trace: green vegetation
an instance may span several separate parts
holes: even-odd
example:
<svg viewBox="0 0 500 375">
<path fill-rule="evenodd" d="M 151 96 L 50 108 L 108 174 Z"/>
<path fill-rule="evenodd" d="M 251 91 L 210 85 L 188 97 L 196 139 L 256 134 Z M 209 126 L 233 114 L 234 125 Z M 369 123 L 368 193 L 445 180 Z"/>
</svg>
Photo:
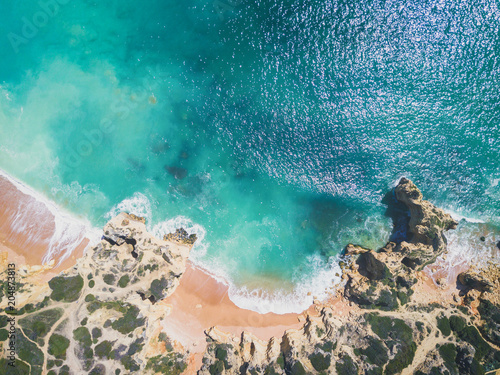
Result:
<svg viewBox="0 0 500 375">
<path fill-rule="evenodd" d="M 224 365 L 222 361 L 218 360 L 215 360 L 217 361 L 213 364 L 209 366 L 209 372 L 211 375 L 215 375 L 222 374 L 224 370 Z"/>
<path fill-rule="evenodd" d="M 228 369 L 232 367 L 228 362 L 227 357 L 228 351 L 230 351 L 234 348 L 230 345 L 226 344 L 220 344 L 215 347 L 215 357 L 219 360 L 223 362 L 225 370 L 226 369 Z"/>
<path fill-rule="evenodd" d="M 355 364 L 350 356 L 346 354 L 344 354 L 341 360 L 336 362 L 335 366 L 338 374 L 347 375 L 358 375 L 358 368 L 356 364 Z"/>
<path fill-rule="evenodd" d="M 48 353 L 59 359 L 66 359 L 66 351 L 69 345 L 70 341 L 66 338 L 63 336 L 54 333 L 50 338 L 49 341 Z"/>
<path fill-rule="evenodd" d="M 450 324 L 451 328 L 459 338 L 471 344 L 476 350 L 474 358 L 478 361 L 481 361 L 492 349 L 488 343 L 482 338 L 479 332 L 476 327 L 472 326 L 468 326 L 463 318 L 462 318 L 455 315 L 450 318 Z"/>
<path fill-rule="evenodd" d="M 37 345 L 27 339 L 22 333 L 20 329 L 16 329 L 16 349 L 19 359 L 24 361 L 30 364 L 32 369 L 31 373 L 41 373 L 42 368 L 44 359 L 43 353 Z"/>
<path fill-rule="evenodd" d="M 413 331 L 403 320 L 399 319 L 393 319 L 389 317 L 384 317 L 373 313 L 365 314 L 365 318 L 370 325 L 372 329 L 381 339 L 386 340 L 389 338 L 400 341 L 407 342 L 411 342 L 413 337 Z"/>
<path fill-rule="evenodd" d="M 163 277 L 162 276 L 161 280 L 156 279 L 152 281 L 150 288 L 150 292 L 152 297 L 154 297 L 155 301 L 161 300 L 164 296 L 164 291 L 167 286 L 169 286 L 169 281 Z"/>
<path fill-rule="evenodd" d="M 293 375 L 305 375 L 306 373 L 304 367 L 300 361 L 296 361 L 291 368 L 290 374 Z"/>
<path fill-rule="evenodd" d="M 1 358 L 0 361 L 0 369 L 2 369 L 2 375 L 13 375 L 26 374 L 30 374 L 30 368 L 28 364 L 17 359 L 15 361 L 15 366 L 9 366 L 8 364 L 8 360 L 5 358 Z"/>
<path fill-rule="evenodd" d="M 8 322 L 8 316 L 4 315 L 0 315 L 0 328 L 3 328 L 7 326 Z"/>
<path fill-rule="evenodd" d="M 89 373 L 89 375 L 104 375 L 106 374 L 106 370 L 103 364 L 97 364 Z"/>
<path fill-rule="evenodd" d="M 369 336 L 367 339 L 369 343 L 365 349 L 358 349 L 354 351 L 358 351 L 361 354 L 367 356 L 367 363 L 374 364 L 379 366 L 383 366 L 388 361 L 388 357 L 387 350 L 382 341 L 374 337 Z"/>
<path fill-rule="evenodd" d="M 413 331 L 402 319 L 392 319 L 389 317 L 383 317 L 377 314 L 370 313 L 365 315 L 365 318 L 370 325 L 373 331 L 383 340 L 394 340 L 399 343 L 399 349 L 395 357 L 387 364 L 385 372 L 389 375 L 395 374 L 400 372 L 412 362 L 416 351 L 416 345 L 413 341 Z"/>
<path fill-rule="evenodd" d="M 131 344 L 128 351 L 127 350 L 127 354 L 132 356 L 133 355 L 142 350 L 142 349 L 144 345 L 144 339 L 142 338 L 138 338 Z"/>
<path fill-rule="evenodd" d="M 119 287 L 124 288 L 127 286 L 130 281 L 129 275 L 127 274 L 125 275 L 124 275 L 119 279 L 118 284 Z"/>
<path fill-rule="evenodd" d="M 90 280 L 88 284 L 89 288 L 93 288 L 95 286 L 95 282 L 94 280 Z"/>
<path fill-rule="evenodd" d="M 437 317 L 437 326 L 438 328 L 445 337 L 449 336 L 451 333 L 450 321 L 449 320 L 446 316 L 440 316 L 442 317 Z"/>
<path fill-rule="evenodd" d="M 396 355 L 387 365 L 385 371 L 386 375 L 392 375 L 400 373 L 404 369 L 412 363 L 417 347 L 416 342 L 411 342 L 410 344 L 403 342 L 399 350 Z"/>
<path fill-rule="evenodd" d="M 94 345 L 96 342 L 97 344 L 97 340 L 102 336 L 102 332 L 100 328 L 96 327 L 95 326 L 92 330 L 92 337 Z"/>
<path fill-rule="evenodd" d="M 280 354 L 277 358 L 276 362 L 281 369 L 284 369 L 285 366 L 283 353 L 280 353 Z"/>
<path fill-rule="evenodd" d="M 105 340 L 98 344 L 95 348 L 95 355 L 101 358 L 108 358 L 114 344 L 109 341 Z"/>
<path fill-rule="evenodd" d="M 91 337 L 89 331 L 86 327 L 79 327 L 73 331 L 73 336 L 76 341 L 80 342 L 83 346 L 88 347 L 92 346 L 92 342 Z"/>
<path fill-rule="evenodd" d="M 53 291 L 50 297 L 55 301 L 72 302 L 78 300 L 82 288 L 84 284 L 83 278 L 79 275 L 71 277 L 57 276 L 49 281 L 49 286 Z"/>
<path fill-rule="evenodd" d="M 401 305 L 405 305 L 408 301 L 408 295 L 406 291 L 398 291 L 397 294 L 397 296 L 401 303 Z"/>
<path fill-rule="evenodd" d="M 85 302 L 91 302 L 95 300 L 95 296 L 93 294 L 89 294 L 85 296 Z"/>
<path fill-rule="evenodd" d="M 116 330 L 123 334 L 127 334 L 132 332 L 137 328 L 144 325 L 146 318 L 138 318 L 139 313 L 139 309 L 135 306 L 128 306 L 126 312 L 124 316 L 112 322 L 111 327 Z"/>
<path fill-rule="evenodd" d="M 318 326 L 316 326 L 316 335 L 319 337 L 323 336 L 324 332 L 325 333 L 323 328 L 321 328 Z"/>
<path fill-rule="evenodd" d="M 382 368 L 378 367 L 373 367 L 365 372 L 365 375 L 383 375 L 383 373 Z"/>
<path fill-rule="evenodd" d="M 445 365 L 450 372 L 453 373 L 458 373 L 458 368 L 455 362 L 456 360 L 457 355 L 457 351 L 455 345 L 451 343 L 450 343 L 442 345 L 439 349 L 439 352 L 443 360 Z"/>
<path fill-rule="evenodd" d="M 331 352 L 335 350 L 337 346 L 337 343 L 335 342 L 325 340 L 317 344 L 316 343 L 316 347 L 324 351 L 325 352 Z"/>
<path fill-rule="evenodd" d="M 182 355 L 173 353 L 166 356 L 159 355 L 148 359 L 146 367 L 147 370 L 151 369 L 154 373 L 174 375 L 179 375 L 183 373 L 188 365 L 181 359 L 183 359 Z"/>
<path fill-rule="evenodd" d="M 116 278 L 114 274 L 106 274 L 103 276 L 103 280 L 106 284 L 110 285 L 114 285 L 115 283 Z"/>
<path fill-rule="evenodd" d="M 331 355 L 329 354 L 323 354 L 320 352 L 316 352 L 308 356 L 308 358 L 312 365 L 317 371 L 321 371 L 325 370 L 329 368 L 331 363 Z"/>
<path fill-rule="evenodd" d="M 487 300 L 481 300 L 478 310 L 485 322 L 485 324 L 479 327 L 483 335 L 490 341 L 500 347 L 500 307 L 493 304 Z"/>
<path fill-rule="evenodd" d="M 395 290 L 382 290 L 379 297 L 375 303 L 375 308 L 378 308 L 382 310 L 388 311 L 396 309 L 398 306 L 397 298 L 397 294 Z"/>
<path fill-rule="evenodd" d="M 122 357 L 120 361 L 125 368 L 126 369 L 134 372 L 139 370 L 140 368 L 136 361 L 132 359 L 129 355 L 126 355 Z"/>
<path fill-rule="evenodd" d="M 0 329 L 0 341 L 4 341 L 8 339 L 9 334 L 7 330 L 4 329 Z"/>
<path fill-rule="evenodd" d="M 154 263 L 150 264 L 148 264 L 144 266 L 144 271 L 150 271 L 150 273 L 153 272 L 158 269 L 158 264 Z"/>
<path fill-rule="evenodd" d="M 64 310 L 59 308 L 43 311 L 26 317 L 19 320 L 19 324 L 23 329 L 24 332 L 29 339 L 36 342 L 40 338 L 45 337 L 55 323 L 63 316 Z"/>
</svg>

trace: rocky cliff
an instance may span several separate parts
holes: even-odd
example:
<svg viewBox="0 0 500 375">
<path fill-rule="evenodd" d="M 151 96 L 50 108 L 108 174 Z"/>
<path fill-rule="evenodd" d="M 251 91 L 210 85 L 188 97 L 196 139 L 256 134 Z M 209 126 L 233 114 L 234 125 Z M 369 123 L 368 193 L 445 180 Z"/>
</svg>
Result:
<svg viewBox="0 0 500 375">
<path fill-rule="evenodd" d="M 172 342 L 162 330 L 161 319 L 169 312 L 168 307 L 157 303 L 174 292 L 185 269 L 187 259 L 194 239 L 181 230 L 160 241 L 148 233 L 142 218 L 122 213 L 105 225 L 102 241 L 83 256 L 73 268 L 49 281 L 48 285 L 29 284 L 29 272 L 19 272 L 17 298 L 24 301 L 21 310 L 9 310 L 6 295 L 2 295 L 0 306 L 3 310 L 0 320 L 0 339 L 5 339 L 6 330 L 10 325 L 7 320 L 12 316 L 16 316 L 16 349 L 18 356 L 16 368 L 5 365 L 9 358 L 0 359 L 0 368 L 6 369 L 6 374 L 97 374 L 157 373 L 180 374 L 186 367 L 186 352 Z M 9 340 L 2 342 L 2 349 L 8 348 Z"/>
<path fill-rule="evenodd" d="M 338 291 L 337 299 L 351 306 L 348 316 L 340 315 L 331 301 L 316 304 L 314 313 L 307 315 L 302 329 L 285 331 L 283 335 L 264 342 L 246 331 L 237 338 L 214 327 L 206 331 L 207 345 L 198 374 L 337 374 L 341 375 L 360 374 L 481 374 L 500 368 L 500 268 L 495 263 L 484 269 L 472 268 L 458 276 L 455 294 L 444 295 L 434 286 L 429 287 L 422 269 L 446 252 L 445 231 L 455 228 L 457 224 L 450 216 L 423 199 L 420 190 L 404 177 L 388 196 L 389 210 L 395 224 L 392 240 L 377 251 L 350 244 L 345 249 L 344 283 Z M 0 343 L 3 355 L 0 366 L 8 374 L 165 374 L 187 373 L 189 353 L 163 331 L 161 321 L 171 308 L 161 301 L 174 292 L 184 271 L 190 248 L 196 239 L 180 229 L 159 240 L 147 233 L 143 219 L 131 215 L 121 214 L 106 224 L 102 241 L 86 253 L 73 268 L 44 284 L 31 283 L 30 274 L 36 270 L 20 269 L 17 296 L 21 309 L 8 309 L 8 285 L 0 289 Z M 16 319 L 16 369 L 8 366 L 10 320 L 14 315 Z M 7 281 L 5 269 L 2 279 Z"/>
<path fill-rule="evenodd" d="M 456 228 L 457 223 L 447 214 L 422 199 L 422 194 L 410 180 L 403 178 L 390 194 L 395 198 L 393 204 L 398 206 L 395 222 L 407 227 L 394 229 L 405 234 L 399 241 L 389 243 L 377 251 L 350 244 L 346 248 L 347 265 L 344 269 L 345 286 L 341 297 L 350 300 L 353 307 L 348 318 L 340 318 L 328 303 L 318 306 L 319 314 L 308 317 L 302 329 L 287 331 L 282 337 L 263 342 L 245 332 L 241 337 L 232 337 L 213 328 L 207 332 L 209 345 L 199 374 L 337 374 L 341 375 L 360 374 L 372 375 L 383 374 L 483 374 L 488 371 L 500 368 L 499 333 L 500 315 L 498 265 L 491 265 L 489 271 L 483 270 L 461 274 L 458 282 L 463 291 L 452 300 L 439 300 L 429 292 L 418 298 L 413 298 L 415 291 L 423 284 L 422 269 L 446 251 L 445 231 Z M 470 307 L 471 301 L 477 305 L 476 315 Z"/>
</svg>

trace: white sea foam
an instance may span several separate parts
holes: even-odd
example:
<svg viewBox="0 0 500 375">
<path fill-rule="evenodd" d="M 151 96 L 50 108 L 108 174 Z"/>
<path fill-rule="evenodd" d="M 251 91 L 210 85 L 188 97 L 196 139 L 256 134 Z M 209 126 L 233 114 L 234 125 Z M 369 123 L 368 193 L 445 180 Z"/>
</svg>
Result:
<svg viewBox="0 0 500 375">
<path fill-rule="evenodd" d="M 150 200 L 142 193 L 136 192 L 131 198 L 125 199 L 121 202 L 114 206 L 105 216 L 106 218 L 110 219 L 116 216 L 122 212 L 126 212 L 140 217 L 144 217 L 147 223 L 150 223 L 152 219 L 152 212 Z"/>
<path fill-rule="evenodd" d="M 18 233 L 31 236 L 42 236 L 41 228 L 33 224 L 37 222 L 47 222 L 46 209 L 51 213 L 54 224 L 54 231 L 48 242 L 48 249 L 42 260 L 43 263 L 47 263 L 56 258 L 59 264 L 70 256 L 73 251 L 86 239 L 90 241 L 85 250 L 98 242 L 102 234 L 102 230 L 94 228 L 87 220 L 78 218 L 61 207 L 40 193 L 9 175 L 0 169 L 0 175 L 10 182 L 21 192 L 33 198 L 33 200 L 20 202 L 14 219 L 10 226 Z"/>
<path fill-rule="evenodd" d="M 452 216 L 452 218 L 456 220 L 456 221 L 460 221 L 464 220 L 470 223 L 484 223 L 486 222 L 480 219 L 472 218 L 465 216 L 462 215 L 457 212 L 453 211 L 454 210 L 445 209 L 444 211 Z"/>
<path fill-rule="evenodd" d="M 190 234 L 197 234 L 197 239 L 190 255 L 190 260 L 197 266 L 205 270 L 215 279 L 228 286 L 228 296 L 238 307 L 258 312 L 263 314 L 270 312 L 279 314 L 304 312 L 313 302 L 313 297 L 323 300 L 327 298 L 332 291 L 332 286 L 339 283 L 341 271 L 337 258 L 332 257 L 328 261 L 318 255 L 308 257 L 308 263 L 306 267 L 308 275 L 296 275 L 294 282 L 295 286 L 292 291 L 279 289 L 267 290 L 236 286 L 231 277 L 231 260 L 222 260 L 214 257 L 206 258 L 209 244 L 206 240 L 206 231 L 203 226 L 184 216 L 179 216 L 160 222 L 147 229 L 157 238 L 162 238 L 165 234 L 174 232 L 177 228 L 183 228 Z M 127 212 L 145 212 L 154 221 L 149 210 L 150 205 L 148 199 L 143 195 L 136 194 L 132 199 L 124 201 L 118 207 Z"/>
<path fill-rule="evenodd" d="M 310 307 L 315 297 L 321 301 L 327 299 L 341 283 L 341 270 L 338 262 L 338 258 L 332 256 L 328 261 L 317 255 L 308 257 L 307 274 L 295 277 L 293 290 L 273 289 L 275 290 L 251 289 L 244 287 L 237 287 L 230 283 L 228 296 L 238 307 L 255 311 L 263 314 L 272 312 L 277 314 L 294 313 L 300 313 Z"/>
<path fill-rule="evenodd" d="M 194 262 L 205 255 L 209 244 L 205 242 L 206 231 L 204 227 L 199 224 L 195 223 L 189 218 L 182 216 L 177 216 L 175 218 L 163 221 L 155 225 L 154 226 L 151 231 L 154 236 L 158 238 L 163 238 L 163 235 L 175 232 L 176 229 L 183 228 L 189 234 L 196 234 L 197 239 L 191 251 L 190 257 Z"/>
</svg>

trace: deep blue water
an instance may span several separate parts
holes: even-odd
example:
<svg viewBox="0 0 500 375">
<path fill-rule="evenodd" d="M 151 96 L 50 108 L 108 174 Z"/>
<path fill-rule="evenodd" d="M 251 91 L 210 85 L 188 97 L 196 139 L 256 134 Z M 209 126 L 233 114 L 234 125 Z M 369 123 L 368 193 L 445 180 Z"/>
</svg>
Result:
<svg viewBox="0 0 500 375">
<path fill-rule="evenodd" d="M 233 283 L 232 298 L 241 305 L 273 311 L 292 310 L 309 303 L 308 290 L 320 295 L 339 271 L 334 259 L 349 241 L 376 248 L 388 241 L 392 225 L 380 200 L 402 175 L 412 178 L 431 202 L 468 218 L 480 220 L 486 224 L 462 223 L 462 236 L 454 242 L 488 253 L 500 238 L 500 65 L 499 10 L 495 1 L 232 1 L 225 0 L 151 1 L 146 4 L 130 1 L 27 0 L 0 4 L 0 167 L 99 227 L 112 215 L 122 209 L 146 215 L 149 227 L 159 234 L 181 224 L 201 236 L 192 258 Z M 265 299 L 250 302 L 249 294 Z M 486 242 L 477 242 L 479 234 L 486 235 Z M 295 293 L 295 306 L 288 294 Z"/>
</svg>

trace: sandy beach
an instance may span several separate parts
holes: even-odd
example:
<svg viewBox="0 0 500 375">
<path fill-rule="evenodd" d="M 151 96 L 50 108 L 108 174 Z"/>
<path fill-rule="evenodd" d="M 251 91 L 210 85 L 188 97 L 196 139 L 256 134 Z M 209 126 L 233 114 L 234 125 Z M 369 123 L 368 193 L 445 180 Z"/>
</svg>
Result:
<svg viewBox="0 0 500 375">
<path fill-rule="evenodd" d="M 342 297 L 340 291 L 326 301 L 318 301 L 302 314 L 262 314 L 240 308 L 231 301 L 228 295 L 229 285 L 215 278 L 207 271 L 200 268 L 188 261 L 187 268 L 180 280 L 180 284 L 172 295 L 159 302 L 169 313 L 161 323 L 161 329 L 186 349 L 190 350 L 191 356 L 186 373 L 194 373 L 201 365 L 202 357 L 206 347 L 206 338 L 205 331 L 215 326 L 221 331 L 238 336 L 244 331 L 251 333 L 259 339 L 266 341 L 273 337 L 281 337 L 286 330 L 302 328 L 307 315 L 317 316 L 324 306 L 330 307 L 340 319 L 345 319 L 360 309 Z M 11 262 L 18 265 L 41 266 L 55 230 L 54 216 L 49 209 L 32 197 L 18 190 L 12 182 L 0 176 L 0 259 L 2 263 Z M 457 274 L 468 267 L 465 263 L 445 271 L 445 265 L 438 262 L 419 274 L 419 281 L 414 298 L 419 300 L 452 301 L 457 289 L 451 281 L 456 279 Z M 74 265 L 86 247 L 88 240 L 84 240 L 75 247 L 69 257 L 59 264 L 57 258 L 55 267 L 39 274 L 40 282 L 46 282 L 56 274 Z M 36 207 L 37 212 L 34 216 L 22 211 Z"/>
<path fill-rule="evenodd" d="M 305 320 L 304 314 L 288 314 L 280 315 L 271 313 L 263 314 L 237 307 L 228 297 L 228 285 L 217 280 L 204 270 L 189 262 L 186 271 L 181 278 L 179 286 L 171 296 L 159 303 L 171 312 L 162 323 L 164 329 L 168 334 L 193 353 L 202 353 L 205 349 L 206 341 L 205 331 L 214 326 L 226 332 L 238 335 L 245 331 L 250 332 L 260 339 L 267 340 L 274 336 L 282 336 L 286 329 L 300 328 Z M 50 240 L 54 233 L 55 227 L 53 214 L 34 198 L 18 190 L 15 185 L 0 175 L 0 251 L 4 262 L 16 263 L 18 267 L 25 265 L 41 267 L 43 258 L 48 250 Z M 73 266 L 83 253 L 89 240 L 84 240 L 76 247 L 68 258 L 53 268 L 39 274 L 41 282 L 47 281 L 58 273 Z M 22 210 L 37 208 L 37 217 L 31 216 Z M 201 354 L 193 360 L 198 366 L 201 362 Z M 315 314 L 315 310 L 312 306 L 306 313 Z M 43 221 L 37 220 L 40 216 L 44 217 Z M 55 259 L 56 265 L 59 259 Z"/>
</svg>

